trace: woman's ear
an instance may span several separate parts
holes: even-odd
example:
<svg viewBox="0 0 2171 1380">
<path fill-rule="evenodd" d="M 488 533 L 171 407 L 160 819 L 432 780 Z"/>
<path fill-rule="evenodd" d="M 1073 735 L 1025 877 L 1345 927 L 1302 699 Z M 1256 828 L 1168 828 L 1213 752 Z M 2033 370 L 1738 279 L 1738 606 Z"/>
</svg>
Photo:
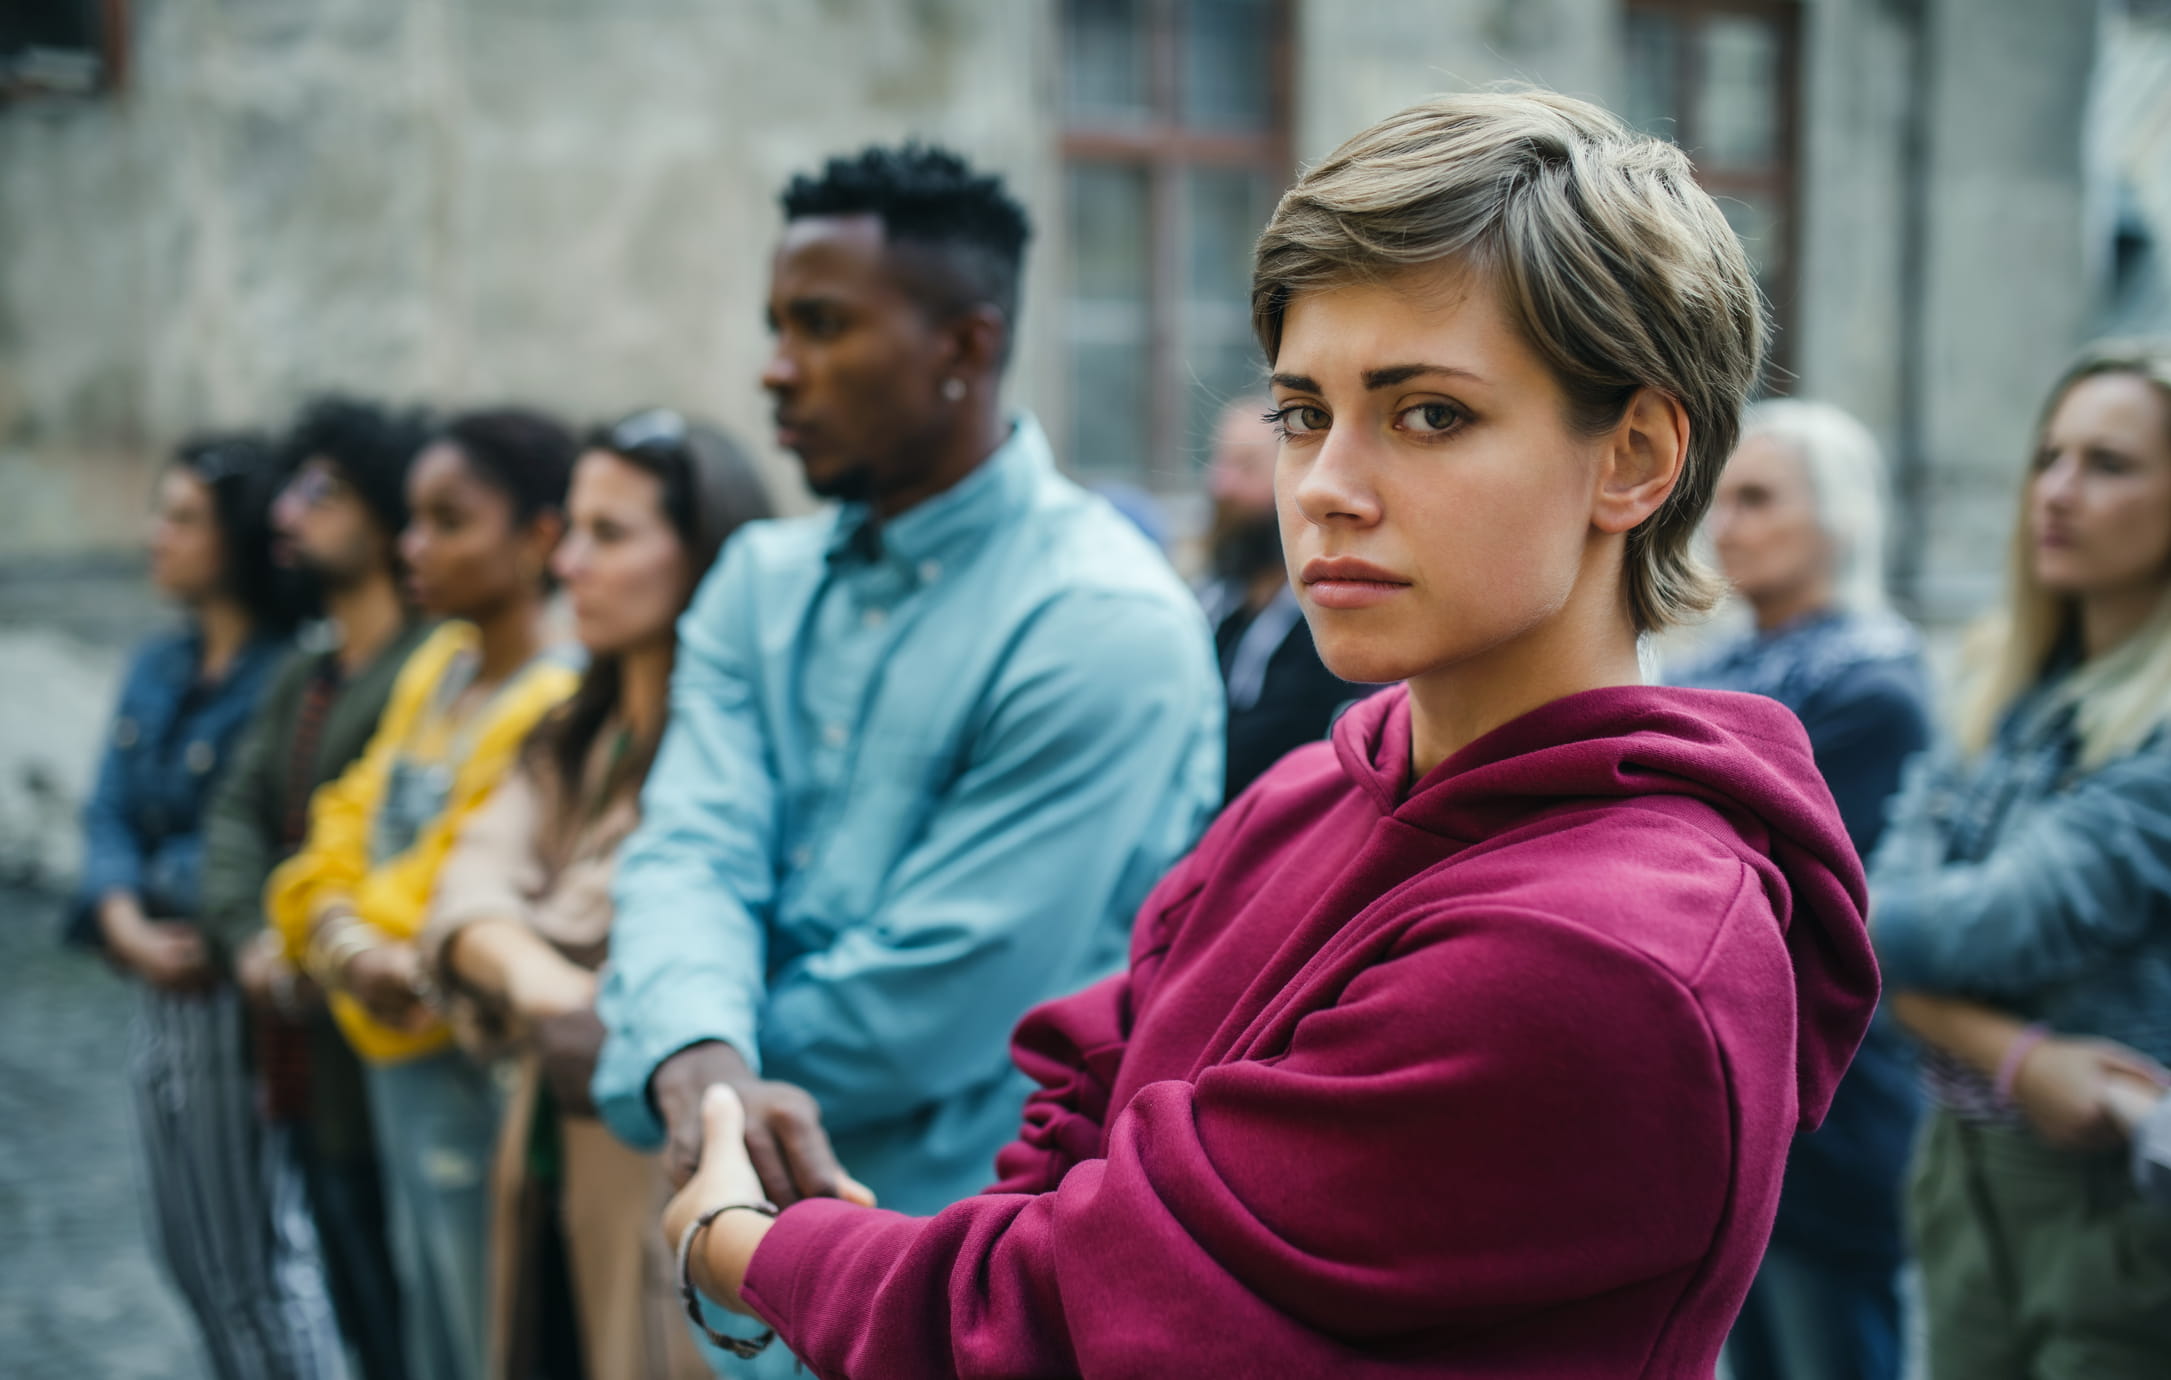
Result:
<svg viewBox="0 0 2171 1380">
<path fill-rule="evenodd" d="M 1662 506 L 1683 473 L 1689 441 L 1689 419 L 1679 399 L 1652 388 L 1642 388 L 1632 397 L 1619 423 L 1608 436 L 1594 493 L 1591 522 L 1598 530 L 1611 534 L 1625 533 L 1638 526 Z"/>
</svg>

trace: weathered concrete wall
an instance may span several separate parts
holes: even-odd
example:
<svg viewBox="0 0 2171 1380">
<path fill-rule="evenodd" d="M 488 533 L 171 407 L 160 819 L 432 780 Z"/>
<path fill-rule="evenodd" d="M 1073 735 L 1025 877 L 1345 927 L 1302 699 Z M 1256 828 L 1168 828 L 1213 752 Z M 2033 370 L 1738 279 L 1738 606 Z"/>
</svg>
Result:
<svg viewBox="0 0 2171 1380">
<path fill-rule="evenodd" d="M 1052 5 L 985 0 L 137 0 L 131 84 L 114 99 L 0 108 L 0 775 L 0 875 L 59 881 L 72 870 L 75 810 L 87 785 L 124 644 L 160 615 L 119 554 L 133 552 L 159 454 L 190 429 L 279 421 L 306 393 L 329 386 L 445 404 L 535 400 L 583 422 L 656 401 L 715 417 L 754 444 L 788 492 L 797 468 L 768 446 L 767 409 L 755 382 L 766 345 L 762 303 L 782 181 L 828 154 L 915 134 L 945 141 L 1010 178 L 1038 225 L 1011 394 L 1028 407 L 1058 400 L 1052 305 L 1060 296 L 1060 162 L 1055 156 Z"/>
<path fill-rule="evenodd" d="M 1013 392 L 1029 405 L 1055 392 L 1046 306 L 1057 297 L 1051 7 L 1008 0 L 611 0 L 141 0 L 130 89 L 109 101 L 0 110 L 0 550 L 14 554 L 128 543 L 141 507 L 114 491 L 143 492 L 150 453 L 191 428 L 276 419 L 307 391 L 331 385 L 447 403 L 534 398 L 584 420 L 658 399 L 709 414 L 761 442 L 767 413 L 754 383 L 764 345 L 761 303 L 781 181 L 829 153 L 914 133 L 944 140 L 1010 177 L 1040 226 Z"/>
<path fill-rule="evenodd" d="M 1937 0 L 1934 11 L 1926 316 L 1924 435 L 1929 465 L 1921 603 L 1926 612 L 1941 616 L 1980 608 L 1996 597 L 2034 419 L 2046 389 L 2087 335 L 2098 304 L 2088 255 L 2083 125 L 2095 41 L 2095 5 L 2044 5 L 2030 0 Z"/>
</svg>

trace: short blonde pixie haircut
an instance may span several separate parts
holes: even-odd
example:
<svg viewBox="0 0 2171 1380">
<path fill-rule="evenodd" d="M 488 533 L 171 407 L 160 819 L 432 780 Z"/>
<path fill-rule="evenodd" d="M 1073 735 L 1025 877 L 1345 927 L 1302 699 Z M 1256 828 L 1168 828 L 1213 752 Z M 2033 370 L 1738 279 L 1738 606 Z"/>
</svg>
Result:
<svg viewBox="0 0 2171 1380">
<path fill-rule="evenodd" d="M 1637 630 L 1655 632 L 1710 609 L 1721 586 L 1693 555 L 1692 540 L 1739 432 L 1741 409 L 1760 378 L 1767 332 L 1764 309 L 1746 255 L 1716 203 L 1696 184 L 1688 157 L 1669 143 L 1635 133 L 1598 106 L 1550 92 L 1518 89 L 1439 97 L 1406 109 L 1352 138 L 1286 192 L 1257 245 L 1252 295 L 1253 328 L 1270 364 L 1278 356 L 1286 308 L 1304 292 L 1446 265 L 1486 274 L 1497 288 L 1514 325 L 1556 376 L 1567 395 L 1570 426 L 1594 436 L 1617 424 L 1637 390 L 1651 388 L 1679 400 L 1690 420 L 1683 473 L 1665 504 L 1628 535 L 1625 586 Z"/>
</svg>

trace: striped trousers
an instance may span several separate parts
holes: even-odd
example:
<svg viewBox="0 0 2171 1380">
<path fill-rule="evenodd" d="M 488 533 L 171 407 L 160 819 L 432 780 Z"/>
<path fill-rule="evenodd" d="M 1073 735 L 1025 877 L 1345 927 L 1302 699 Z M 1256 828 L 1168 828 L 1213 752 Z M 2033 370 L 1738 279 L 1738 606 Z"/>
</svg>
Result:
<svg viewBox="0 0 2171 1380">
<path fill-rule="evenodd" d="M 345 1380 L 347 1371 L 299 1171 L 277 1137 L 257 1116 L 245 1016 L 236 990 L 224 984 L 210 993 L 182 995 L 143 988 L 130 1042 L 128 1070 L 136 1107 L 152 1239 L 170 1278 L 193 1314 L 215 1375 L 222 1380 Z"/>
</svg>

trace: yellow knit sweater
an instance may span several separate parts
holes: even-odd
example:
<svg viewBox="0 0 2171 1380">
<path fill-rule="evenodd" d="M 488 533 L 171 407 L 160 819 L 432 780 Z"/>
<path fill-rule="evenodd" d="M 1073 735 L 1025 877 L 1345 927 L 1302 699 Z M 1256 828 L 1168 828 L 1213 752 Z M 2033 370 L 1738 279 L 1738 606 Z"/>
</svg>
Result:
<svg viewBox="0 0 2171 1380">
<path fill-rule="evenodd" d="M 481 805 L 513 763 L 523 741 L 541 717 L 570 694 L 578 681 L 574 670 L 548 660 L 537 660 L 499 689 L 461 736 L 467 747 L 455 763 L 445 804 L 404 851 L 371 867 L 369 838 L 395 764 L 435 702 L 441 683 L 478 636 L 471 624 L 446 623 L 416 648 L 399 674 L 377 728 L 363 754 L 341 777 L 318 790 L 311 800 L 308 836 L 300 851 L 274 871 L 265 889 L 265 912 L 297 962 L 307 945 L 313 920 L 330 902 L 341 902 L 390 941 L 412 941 L 423 926 L 436 876 L 463 822 Z M 450 1031 L 441 1021 L 415 1032 L 379 1025 L 354 998 L 335 992 L 329 1002 L 348 1043 L 368 1061 L 393 1064 L 434 1052 L 450 1043 Z"/>
</svg>

